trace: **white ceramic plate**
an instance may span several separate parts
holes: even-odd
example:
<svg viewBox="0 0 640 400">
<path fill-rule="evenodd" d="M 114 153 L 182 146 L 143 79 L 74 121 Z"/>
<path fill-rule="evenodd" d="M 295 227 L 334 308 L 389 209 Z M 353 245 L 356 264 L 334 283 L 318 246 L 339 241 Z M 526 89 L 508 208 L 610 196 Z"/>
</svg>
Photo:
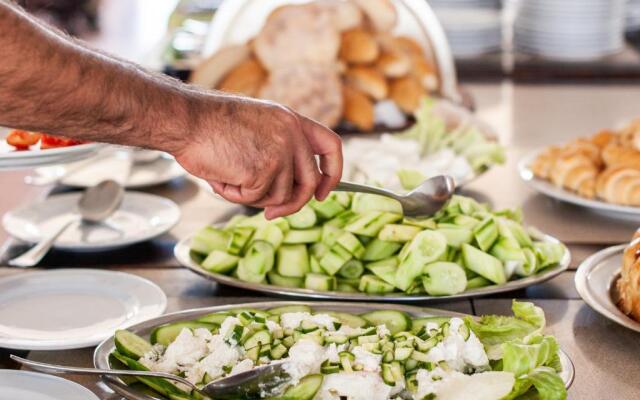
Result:
<svg viewBox="0 0 640 400">
<path fill-rule="evenodd" d="M 118 172 L 127 168 L 128 160 L 113 155 L 104 157 L 97 156 L 94 162 L 74 171 L 75 163 L 45 167 L 36 169 L 37 176 L 48 178 L 64 176 L 60 183 L 68 186 L 86 188 L 94 185 L 104 180 L 123 175 Z M 185 175 L 186 171 L 171 157 L 166 154 L 150 162 L 134 164 L 125 185 L 126 188 L 139 188 L 162 184 Z M 66 176 L 68 168 L 74 170 Z"/>
<path fill-rule="evenodd" d="M 0 400 L 99 400 L 99 398 L 89 390 L 82 386 L 74 382 L 58 377 L 50 375 L 28 371 L 18 370 L 0 370 Z"/>
<path fill-rule="evenodd" d="M 80 251 L 94 251 L 111 249 L 149 240 L 166 232 L 176 224 L 180 217 L 180 209 L 174 202 L 159 196 L 136 192 L 126 192 L 121 207 L 103 223 L 90 225 L 77 223 L 72 225 L 59 237 L 54 246 L 60 249 Z M 12 236 L 23 241 L 34 243 L 71 219 L 80 219 L 75 212 L 81 193 L 69 193 L 50 197 L 41 202 L 36 203 L 5 213 L 3 220 L 3 227 Z"/>
<path fill-rule="evenodd" d="M 640 322 L 633 320 L 616 307 L 617 297 L 616 283 L 620 276 L 623 253 L 627 245 L 619 245 L 604 249 L 594 254 L 581 263 L 575 275 L 575 285 L 578 292 L 582 299 L 591 307 L 599 313 L 610 320 L 635 331 L 640 332 Z"/>
<path fill-rule="evenodd" d="M 121 272 L 86 269 L 59 269 L 21 274 L 0 279 L 0 347 L 27 350 L 60 350 L 93 346 L 112 335 L 115 330 L 127 327 L 148 319 L 157 317 L 164 312 L 167 302 L 166 296 L 158 286 L 147 280 L 137 276 Z"/>
<path fill-rule="evenodd" d="M 603 214 L 631 220 L 640 220 L 640 207 L 617 205 L 594 199 L 586 199 L 568 190 L 556 186 L 550 182 L 536 177 L 529 167 L 539 152 L 537 151 L 529 154 L 522 158 L 518 164 L 518 169 L 520 176 L 530 187 L 539 192 L 556 199 L 592 209 Z"/>
<path fill-rule="evenodd" d="M 6 143 L 4 138 L 9 131 L 5 128 L 0 127 L 0 171 L 7 170 L 26 168 L 70 162 L 90 156 L 105 145 L 98 143 L 91 143 L 65 147 L 42 150 L 37 149 L 21 151 L 16 151 L 13 147 Z"/>
<path fill-rule="evenodd" d="M 351 313 L 362 313 L 377 310 L 395 310 L 409 313 L 413 318 L 430 316 L 465 317 L 465 314 L 430 308 L 399 305 L 358 303 L 316 302 L 311 304 L 304 302 L 286 302 L 282 301 L 270 302 L 249 303 L 229 305 L 194 309 L 168 314 L 161 317 L 146 321 L 130 328 L 131 331 L 147 339 L 153 328 L 164 324 L 194 319 L 210 313 L 236 310 L 241 308 L 266 309 L 283 306 L 298 305 L 309 305 L 315 310 L 327 310 Z M 129 387 L 121 380 L 115 377 L 104 376 L 103 378 L 112 389 L 132 400 L 153 400 L 158 398 L 143 393 L 135 388 Z M 108 338 L 97 347 L 94 353 L 94 367 L 102 369 L 112 369 L 109 356 L 115 349 L 113 338 Z M 560 349 L 558 353 L 562 370 L 559 374 L 567 389 L 571 387 L 575 374 L 574 366 L 568 355 Z"/>
</svg>

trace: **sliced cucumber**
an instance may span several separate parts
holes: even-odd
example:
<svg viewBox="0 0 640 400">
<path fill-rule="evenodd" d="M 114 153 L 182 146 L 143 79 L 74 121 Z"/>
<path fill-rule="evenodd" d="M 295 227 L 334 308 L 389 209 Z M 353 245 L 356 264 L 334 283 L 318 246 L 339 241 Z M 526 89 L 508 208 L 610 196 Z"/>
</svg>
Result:
<svg viewBox="0 0 640 400">
<path fill-rule="evenodd" d="M 338 243 L 331 248 L 329 252 L 324 255 L 319 261 L 320 265 L 325 272 L 329 275 L 335 275 L 352 257 L 350 253 L 343 248 Z"/>
<path fill-rule="evenodd" d="M 466 290 L 474 289 L 488 286 L 492 285 L 492 282 L 481 276 L 477 276 L 467 280 L 467 283 Z"/>
<path fill-rule="evenodd" d="M 308 205 L 304 205 L 299 211 L 294 214 L 290 215 L 285 218 L 291 227 L 295 229 L 304 229 L 312 227 L 317 223 L 317 217 L 315 211 Z"/>
<path fill-rule="evenodd" d="M 245 350 L 248 350 L 260 345 L 271 344 L 272 342 L 272 337 L 268 330 L 261 330 L 252 334 L 242 343 Z"/>
<path fill-rule="evenodd" d="M 411 328 L 412 322 L 410 317 L 405 313 L 393 310 L 379 310 L 359 315 L 364 319 L 372 325 L 372 326 L 385 325 L 392 335 L 405 331 L 409 331 Z"/>
<path fill-rule="evenodd" d="M 238 255 L 242 254 L 245 247 L 249 242 L 254 233 L 255 229 L 251 227 L 237 227 L 232 229 L 231 235 L 227 244 L 227 253 L 234 255 Z"/>
<path fill-rule="evenodd" d="M 210 323 L 218 325 L 222 325 L 222 322 L 232 314 L 225 312 L 219 312 L 217 313 L 212 313 L 204 316 L 197 319 L 197 322 L 201 322 Z"/>
<path fill-rule="evenodd" d="M 460 248 L 462 244 L 467 243 L 471 243 L 474 237 L 471 229 L 463 227 L 447 227 L 443 228 L 438 228 L 436 231 L 444 235 L 447 240 L 448 245 L 456 249 Z"/>
<path fill-rule="evenodd" d="M 133 333 L 126 330 L 117 330 L 114 336 L 115 345 L 120 354 L 138 360 L 146 353 L 152 350 L 152 345 L 147 340 Z"/>
<path fill-rule="evenodd" d="M 224 274 L 229 272 L 234 269 L 237 265 L 240 258 L 237 256 L 218 250 L 214 250 L 202 261 L 201 266 L 207 270 L 215 273 L 219 273 Z"/>
<path fill-rule="evenodd" d="M 452 295 L 463 292 L 467 285 L 467 279 L 463 268 L 455 263 L 445 262 L 436 262 L 427 265 L 423 270 L 422 283 L 427 293 L 433 296 Z"/>
<path fill-rule="evenodd" d="M 295 288 L 299 288 L 303 286 L 304 282 L 304 278 L 300 277 L 286 277 L 279 274 L 274 271 L 270 271 L 267 275 L 267 278 L 270 284 L 277 286 Z"/>
<path fill-rule="evenodd" d="M 415 334 L 421 331 L 428 323 L 436 324 L 440 326 L 446 322 L 450 322 L 450 317 L 432 316 L 434 317 L 426 317 L 414 319 L 412 322 L 412 326 L 411 333 Z"/>
<path fill-rule="evenodd" d="M 402 243 L 390 242 L 385 241 L 375 238 L 367 244 L 365 248 L 365 252 L 362 259 L 366 261 L 376 261 L 388 258 L 395 254 L 402 247 Z"/>
<path fill-rule="evenodd" d="M 339 202 L 331 198 L 328 198 L 321 202 L 313 199 L 309 202 L 309 204 L 320 218 L 326 220 L 330 219 L 334 217 L 345 210 L 345 207 Z"/>
<path fill-rule="evenodd" d="M 523 263 L 525 262 L 525 257 L 524 253 L 520 247 L 519 243 L 514 238 L 501 236 L 498 239 L 492 247 L 489 253 L 503 262 L 512 261 L 519 261 Z"/>
<path fill-rule="evenodd" d="M 275 260 L 275 253 L 273 245 L 266 241 L 256 240 L 249 246 L 243 259 L 247 267 L 251 273 L 258 275 L 258 274 L 263 275 L 270 271 L 273 267 Z"/>
<path fill-rule="evenodd" d="M 474 237 L 477 243 L 479 248 L 483 251 L 487 252 L 498 238 L 498 226 L 493 217 L 489 216 L 475 226 L 473 231 Z"/>
<path fill-rule="evenodd" d="M 346 279 L 355 279 L 360 278 L 364 271 L 363 263 L 359 260 L 355 259 L 351 259 L 341 267 L 337 274 L 339 276 Z"/>
<path fill-rule="evenodd" d="M 338 228 L 343 228 L 353 219 L 358 215 L 351 210 L 346 210 L 339 214 L 331 220 L 327 221 L 324 225 L 334 226 Z"/>
<path fill-rule="evenodd" d="M 277 271 L 281 276 L 303 278 L 309 271 L 309 257 L 306 246 L 302 244 L 295 245 L 282 245 L 277 252 Z"/>
<path fill-rule="evenodd" d="M 438 226 L 433 218 L 418 218 L 404 217 L 402 221 L 403 224 L 413 226 L 419 227 L 425 229 L 429 229 L 434 230 Z"/>
<path fill-rule="evenodd" d="M 226 251 L 227 246 L 230 236 L 228 232 L 209 226 L 201 229 L 192 237 L 190 245 L 191 250 L 198 253 L 206 255 L 215 250 Z"/>
<path fill-rule="evenodd" d="M 396 222 L 402 219 L 402 214 L 391 213 L 387 212 L 368 211 L 349 223 L 344 229 L 352 233 L 363 236 L 376 237 L 385 225 Z"/>
<path fill-rule="evenodd" d="M 309 260 L 310 272 L 315 273 L 325 273 L 324 269 L 321 267 L 318 258 L 312 255 L 310 255 Z"/>
<path fill-rule="evenodd" d="M 265 225 L 264 227 L 258 229 L 253 236 L 252 240 L 262 240 L 271 243 L 273 247 L 277 250 L 283 242 L 284 238 L 284 233 L 282 229 L 274 223 Z"/>
<path fill-rule="evenodd" d="M 310 228 L 308 229 L 293 229 L 286 233 L 283 240 L 283 243 L 288 244 L 302 244 L 319 242 L 321 240 L 322 232 L 322 228 Z"/>
<path fill-rule="evenodd" d="M 403 213 L 401 204 L 396 200 L 386 197 L 377 195 L 361 193 L 356 193 L 353 197 L 351 207 L 351 209 L 357 213 L 365 213 L 371 211 L 375 211 L 399 214 Z"/>
<path fill-rule="evenodd" d="M 322 232 L 321 239 L 323 244 L 331 248 L 336 242 L 338 237 L 344 232 L 341 228 L 331 225 L 325 224 L 322 228 Z"/>
<path fill-rule="evenodd" d="M 309 251 L 311 255 L 318 259 L 322 258 L 330 249 L 330 246 L 322 242 L 318 242 L 320 243 L 316 243 L 309 247 Z"/>
<path fill-rule="evenodd" d="M 397 267 L 389 264 L 371 265 L 375 263 L 371 263 L 366 267 L 377 277 L 381 279 L 391 285 L 395 285 L 395 278 L 397 270 Z"/>
<path fill-rule="evenodd" d="M 463 244 L 462 249 L 462 253 L 466 268 L 467 268 L 473 271 L 495 283 L 502 284 L 506 282 L 506 277 L 503 265 L 500 260 L 488 254 L 483 252 L 468 244 Z"/>
<path fill-rule="evenodd" d="M 322 274 L 309 273 L 305 276 L 305 280 L 304 284 L 305 288 L 312 290 L 325 291 L 335 291 L 337 286 L 337 282 L 335 277 Z"/>
<path fill-rule="evenodd" d="M 362 328 L 367 326 L 368 322 L 364 319 L 359 316 L 353 314 L 333 311 L 321 311 L 320 313 L 329 315 L 335 318 L 340 322 L 352 328 Z"/>
<path fill-rule="evenodd" d="M 378 295 L 393 292 L 395 289 L 394 285 L 390 284 L 386 282 L 374 275 L 368 275 L 366 274 L 361 277 L 359 285 L 357 290 L 370 294 L 374 294 Z"/>
<path fill-rule="evenodd" d="M 359 259 L 363 256 L 365 252 L 365 248 L 355 235 L 349 232 L 342 232 L 335 241 L 339 244 L 355 257 Z"/>
<path fill-rule="evenodd" d="M 435 231 L 426 230 L 419 233 L 410 243 L 406 258 L 401 262 L 396 273 L 396 287 L 404 291 L 407 290 L 412 283 L 422 272 L 423 266 L 440 258 L 447 248 L 446 238 L 441 234 Z"/>
<path fill-rule="evenodd" d="M 389 224 L 384 226 L 378 235 L 378 239 L 385 241 L 392 242 L 400 242 L 402 243 L 410 241 L 420 232 L 424 229 L 414 226 L 407 225 L 393 224 Z"/>
<path fill-rule="evenodd" d="M 151 332 L 150 341 L 153 345 L 157 343 L 166 346 L 173 342 L 183 329 L 187 328 L 192 330 L 200 328 L 208 329 L 213 332 L 218 330 L 218 325 L 212 323 L 193 321 L 188 321 L 184 322 L 179 322 L 161 326 L 156 328 Z"/>
<path fill-rule="evenodd" d="M 190 398 L 189 394 L 179 388 L 173 383 L 162 378 L 150 377 L 137 377 L 137 380 L 159 393 L 163 396 L 169 398 L 189 399 Z M 116 351 L 110 353 L 119 361 L 128 367 L 129 369 L 139 371 L 149 371 L 149 369 L 139 362 L 129 357 L 123 355 Z"/>
<path fill-rule="evenodd" d="M 281 315 L 286 313 L 305 312 L 311 313 L 312 311 L 311 307 L 304 305 L 289 305 L 287 306 L 283 306 L 272 308 L 267 310 L 270 314 L 277 315 Z"/>
<path fill-rule="evenodd" d="M 313 374 L 306 376 L 299 381 L 298 384 L 287 389 L 282 395 L 270 398 L 270 400 L 309 400 L 313 399 L 320 388 L 323 380 L 323 375 L 319 374 Z"/>
</svg>

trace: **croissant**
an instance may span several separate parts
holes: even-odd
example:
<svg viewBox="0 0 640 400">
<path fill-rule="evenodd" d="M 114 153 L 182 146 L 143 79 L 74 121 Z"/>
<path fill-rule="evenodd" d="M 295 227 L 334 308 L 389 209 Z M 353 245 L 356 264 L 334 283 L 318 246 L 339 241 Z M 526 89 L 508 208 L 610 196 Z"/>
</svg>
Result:
<svg viewBox="0 0 640 400">
<path fill-rule="evenodd" d="M 570 189 L 587 198 L 593 198 L 595 194 L 596 178 L 598 176 L 599 168 L 590 157 L 584 154 L 574 153 L 568 154 L 560 154 L 550 170 L 549 177 L 553 184 Z"/>
<path fill-rule="evenodd" d="M 631 242 L 624 252 L 623 257 L 623 263 L 621 271 L 621 275 L 617 282 L 617 287 L 619 298 L 618 306 L 624 313 L 629 315 L 640 322 L 640 230 L 635 233 Z"/>
<path fill-rule="evenodd" d="M 609 144 L 617 140 L 618 140 L 619 135 L 614 132 L 610 130 L 605 129 L 600 131 L 592 137 L 591 137 L 590 141 L 601 149 L 605 148 Z"/>
<path fill-rule="evenodd" d="M 640 206 L 640 170 L 621 165 L 609 167 L 603 171 L 597 179 L 596 190 L 597 196 L 608 202 L 625 205 Z"/>
<path fill-rule="evenodd" d="M 544 179 L 549 179 L 550 173 L 559 154 L 561 153 L 562 149 L 555 146 L 551 146 L 539 154 L 532 163 L 530 167 L 535 176 Z"/>
<path fill-rule="evenodd" d="M 619 136 L 620 144 L 624 147 L 629 149 L 640 150 L 640 119 L 636 119 L 630 123 L 620 130 Z"/>
<path fill-rule="evenodd" d="M 615 143 L 611 143 L 604 148 L 602 152 L 602 158 L 607 166 L 624 166 L 637 169 L 640 169 L 640 152 L 630 147 Z"/>
<path fill-rule="evenodd" d="M 600 166 L 602 163 L 601 153 L 601 149 L 595 144 L 591 140 L 581 138 L 574 141 L 566 145 L 562 151 L 562 155 L 566 156 L 579 155 L 583 155 L 587 157 L 596 165 Z"/>
</svg>

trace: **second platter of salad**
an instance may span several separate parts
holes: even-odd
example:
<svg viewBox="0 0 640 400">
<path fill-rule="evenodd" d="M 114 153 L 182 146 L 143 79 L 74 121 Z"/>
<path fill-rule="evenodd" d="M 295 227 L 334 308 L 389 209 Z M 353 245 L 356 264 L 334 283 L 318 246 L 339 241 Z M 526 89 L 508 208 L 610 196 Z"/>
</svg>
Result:
<svg viewBox="0 0 640 400">
<path fill-rule="evenodd" d="M 494 211 L 468 197 L 454 196 L 446 206 L 430 219 L 403 218 L 399 204 L 394 200 L 366 194 L 332 193 L 324 202 L 312 201 L 295 215 L 270 221 L 266 220 L 262 213 L 251 216 L 238 215 L 222 226 L 207 226 L 176 244 L 175 255 L 180 263 L 205 278 L 239 288 L 293 297 L 363 301 L 422 301 L 480 296 L 523 288 L 550 279 L 568 268 L 571 254 L 558 240 L 522 225 L 522 216 L 518 210 Z"/>
</svg>

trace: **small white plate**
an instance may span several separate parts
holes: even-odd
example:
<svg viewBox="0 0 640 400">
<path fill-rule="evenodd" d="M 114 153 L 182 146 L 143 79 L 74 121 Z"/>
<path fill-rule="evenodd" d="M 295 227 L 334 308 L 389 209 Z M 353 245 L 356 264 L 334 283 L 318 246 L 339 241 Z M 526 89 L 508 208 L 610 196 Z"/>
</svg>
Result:
<svg viewBox="0 0 640 400">
<path fill-rule="evenodd" d="M 606 215 L 613 216 L 630 220 L 640 220 L 640 207 L 626 206 L 609 203 L 594 199 L 586 199 L 568 190 L 556 186 L 550 182 L 537 178 L 529 167 L 540 152 L 536 151 L 523 157 L 518 164 L 518 171 L 522 179 L 533 189 L 550 197 L 563 201 L 586 207 Z"/>
<path fill-rule="evenodd" d="M 622 312 L 617 306 L 617 294 L 616 283 L 620 276 L 620 272 L 622 264 L 623 252 L 627 245 L 619 245 L 604 249 L 592 255 L 581 263 L 575 275 L 575 285 L 579 294 L 584 301 L 596 311 L 610 320 L 635 331 L 640 332 L 640 322 L 634 320 Z"/>
<path fill-rule="evenodd" d="M 160 315 L 164 312 L 167 302 L 166 296 L 158 286 L 147 280 L 137 276 L 121 272 L 86 269 L 59 269 L 21 274 L 0 279 L 0 347 L 25 350 L 57 350 L 90 347 L 113 335 L 115 329 L 121 329 Z"/>
<path fill-rule="evenodd" d="M 180 219 L 180 208 L 169 199 L 154 195 L 136 192 L 126 192 L 120 208 L 101 224 L 72 224 L 57 240 L 53 247 L 61 249 L 80 251 L 91 251 L 106 250 L 129 245 L 154 238 L 170 230 Z M 33 243 L 37 242 L 61 225 L 72 219 L 80 220 L 75 211 L 81 193 L 70 193 L 50 197 L 41 202 L 35 203 L 6 213 L 3 218 L 3 227 L 12 236 L 23 241 Z"/>
<path fill-rule="evenodd" d="M 76 383 L 63 378 L 45 374 L 28 371 L 18 370 L 6 370 L 0 370 L 0 400 L 99 400 L 99 398 L 88 389 Z"/>
<path fill-rule="evenodd" d="M 165 154 L 151 162 L 135 163 L 125 184 L 125 188 L 140 188 L 162 184 L 185 175 L 186 171 L 171 157 Z M 120 171 L 128 168 L 128 160 L 113 155 L 104 157 L 97 156 L 95 161 L 75 171 L 71 172 L 59 182 L 65 185 L 84 188 L 92 186 L 104 180 L 123 175 Z M 42 177 L 51 178 L 65 175 L 68 169 L 74 169 L 75 163 L 52 166 L 35 169 L 36 174 Z"/>
</svg>

